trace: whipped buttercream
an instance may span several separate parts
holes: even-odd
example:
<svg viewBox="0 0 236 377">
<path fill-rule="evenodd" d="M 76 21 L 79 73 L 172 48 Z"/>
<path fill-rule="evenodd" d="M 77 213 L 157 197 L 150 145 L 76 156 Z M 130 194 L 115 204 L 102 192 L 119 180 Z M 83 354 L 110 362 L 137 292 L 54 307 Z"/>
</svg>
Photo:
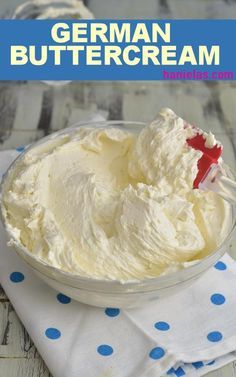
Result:
<svg viewBox="0 0 236 377">
<path fill-rule="evenodd" d="M 230 226 L 230 206 L 221 198 L 212 192 L 202 192 L 192 188 L 197 172 L 197 162 L 201 156 L 201 152 L 189 147 L 185 140 L 193 136 L 195 131 L 169 109 L 163 109 L 155 120 L 138 134 L 113 127 L 101 128 L 80 128 L 73 133 L 56 137 L 28 151 L 16 165 L 6 183 L 3 198 L 4 215 L 13 235 L 34 255 L 48 264 L 63 270 L 99 279 L 116 279 L 122 281 L 155 277 L 190 265 L 212 252 L 223 240 Z"/>
</svg>

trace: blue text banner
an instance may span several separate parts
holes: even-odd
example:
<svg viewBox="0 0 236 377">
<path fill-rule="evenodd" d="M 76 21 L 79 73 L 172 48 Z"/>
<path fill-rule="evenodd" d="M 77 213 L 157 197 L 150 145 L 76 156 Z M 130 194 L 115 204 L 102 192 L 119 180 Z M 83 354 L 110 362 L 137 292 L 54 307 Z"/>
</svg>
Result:
<svg viewBox="0 0 236 377">
<path fill-rule="evenodd" d="M 236 57 L 233 40 L 236 33 L 236 20 L 73 20 L 0 20 L 0 80 L 146 80 L 235 80 Z"/>
</svg>

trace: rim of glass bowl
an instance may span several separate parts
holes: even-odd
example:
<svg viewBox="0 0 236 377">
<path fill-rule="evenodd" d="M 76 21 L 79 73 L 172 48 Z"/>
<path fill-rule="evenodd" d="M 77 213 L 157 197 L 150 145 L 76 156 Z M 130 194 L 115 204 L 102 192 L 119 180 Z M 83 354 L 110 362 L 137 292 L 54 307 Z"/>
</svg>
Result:
<svg viewBox="0 0 236 377">
<path fill-rule="evenodd" d="M 16 164 L 20 162 L 29 151 L 51 140 L 53 140 L 62 135 L 73 134 L 78 128 L 85 127 L 106 128 L 111 126 L 132 131 L 131 127 L 136 126 L 140 130 L 148 123 L 136 121 L 99 121 L 93 121 L 79 122 L 67 128 L 55 132 L 38 140 L 38 141 L 27 146 L 23 152 L 12 162 L 3 176 L 0 185 L 0 215 L 5 229 L 7 233 L 13 241 L 16 249 L 18 248 L 29 257 L 52 272 L 52 275 L 38 269 L 27 260 L 23 258 L 26 263 L 41 274 L 53 280 L 58 281 L 55 277 L 56 273 L 68 279 L 76 280 L 80 283 L 93 283 L 97 285 L 109 284 L 110 287 L 115 286 L 125 287 L 129 288 L 148 287 L 144 292 L 172 287 L 180 282 L 185 282 L 193 280 L 195 278 L 211 267 L 213 263 L 220 259 L 224 252 L 224 247 L 230 240 L 236 225 L 236 207 L 231 206 L 231 210 L 232 224 L 227 235 L 219 246 L 211 253 L 204 258 L 198 261 L 192 265 L 174 272 L 170 272 L 165 275 L 139 280 L 131 279 L 126 281 L 103 279 L 97 279 L 92 277 L 82 276 L 78 274 L 65 271 L 46 263 L 41 259 L 31 253 L 12 233 L 8 226 L 3 207 L 3 203 L 4 187 L 8 179 Z M 77 289 L 79 288 L 64 281 L 62 283 L 73 288 Z M 135 290 L 136 293 L 143 292 Z M 157 282 L 161 287 L 156 286 Z M 200 265 L 202 268 L 199 270 Z M 81 289 L 87 289 L 79 287 Z"/>
<path fill-rule="evenodd" d="M 85 4 L 80 4 L 75 0 L 26 0 L 20 4 L 15 7 L 11 14 L 11 19 L 41 19 L 40 16 L 42 16 L 47 8 L 54 8 L 57 10 L 63 9 L 66 16 L 69 12 L 71 15 L 71 19 L 76 18 L 76 15 L 79 14 L 79 7 L 83 7 Z M 62 13 L 54 19 L 64 19 L 64 18 Z M 86 9 L 87 13 L 87 16 L 91 14 L 89 10 Z M 49 17 L 51 18 L 46 19 L 53 19 L 53 17 Z M 87 19 L 88 17 L 84 18 Z"/>
</svg>

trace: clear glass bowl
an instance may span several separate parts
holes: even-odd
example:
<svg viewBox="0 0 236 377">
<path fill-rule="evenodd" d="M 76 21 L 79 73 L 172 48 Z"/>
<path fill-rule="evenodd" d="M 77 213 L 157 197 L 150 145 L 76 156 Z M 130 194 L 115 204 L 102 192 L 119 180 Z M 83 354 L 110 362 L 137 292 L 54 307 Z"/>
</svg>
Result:
<svg viewBox="0 0 236 377">
<path fill-rule="evenodd" d="M 93 15 L 92 14 L 82 1 L 72 0 L 31 0 L 24 2 L 17 7 L 16 8 L 10 18 L 17 19 L 64 19 L 92 19 Z"/>
<path fill-rule="evenodd" d="M 67 295 L 80 302 L 101 307 L 133 307 L 142 305 L 147 302 L 171 295 L 189 286 L 212 266 L 216 263 L 219 258 L 227 251 L 232 234 L 236 224 L 236 212 L 233 206 L 231 212 L 232 220 L 229 232 L 220 246 L 209 255 L 195 264 L 182 270 L 159 277 L 124 283 L 117 281 L 100 280 L 89 278 L 66 272 L 51 266 L 36 257 L 21 244 L 14 236 L 11 232 L 6 219 L 3 201 L 1 200 L 2 219 L 9 239 L 13 240 L 14 247 L 18 254 L 39 277 L 54 289 Z M 55 133 L 42 139 L 36 143 L 28 147 L 12 164 L 4 175 L 1 187 L 1 199 L 4 199 L 4 193 L 7 188 L 8 181 L 16 166 L 28 151 L 38 147 L 45 143 L 50 143 L 56 138 L 63 135 L 75 133 L 79 127 L 95 127 L 99 128 L 110 127 L 115 127 L 127 130 L 137 134 L 146 124 L 138 122 L 108 121 L 100 122 L 95 122 L 79 123 L 74 126 Z"/>
</svg>

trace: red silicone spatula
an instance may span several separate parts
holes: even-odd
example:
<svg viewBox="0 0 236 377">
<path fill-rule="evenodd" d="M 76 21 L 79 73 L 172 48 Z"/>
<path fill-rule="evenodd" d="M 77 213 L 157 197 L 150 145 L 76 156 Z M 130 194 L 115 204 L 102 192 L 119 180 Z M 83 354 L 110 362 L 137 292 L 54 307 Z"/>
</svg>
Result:
<svg viewBox="0 0 236 377">
<path fill-rule="evenodd" d="M 198 160 L 198 173 L 194 181 L 193 187 L 195 188 L 199 188 L 199 185 L 201 181 L 203 181 L 210 169 L 212 164 L 218 164 L 218 160 L 220 157 L 222 153 L 223 149 L 222 145 L 220 145 L 216 144 L 213 148 L 209 148 L 205 146 L 206 141 L 204 137 L 203 138 L 203 134 L 197 133 L 193 138 L 187 139 L 187 142 L 189 146 L 193 148 L 202 152 L 203 153 L 202 157 Z"/>
<path fill-rule="evenodd" d="M 199 150 L 203 153 L 202 157 L 198 161 L 198 173 L 195 179 L 193 184 L 193 188 L 198 188 L 202 190 L 209 190 L 215 192 L 231 203 L 236 204 L 236 182 L 228 178 L 224 173 L 222 168 L 219 164 L 218 161 L 222 153 L 223 149 L 222 145 L 217 144 L 211 148 L 206 147 L 206 141 L 204 137 L 202 132 L 196 128 L 197 134 L 192 138 L 187 139 L 187 144 L 194 149 Z"/>
</svg>

